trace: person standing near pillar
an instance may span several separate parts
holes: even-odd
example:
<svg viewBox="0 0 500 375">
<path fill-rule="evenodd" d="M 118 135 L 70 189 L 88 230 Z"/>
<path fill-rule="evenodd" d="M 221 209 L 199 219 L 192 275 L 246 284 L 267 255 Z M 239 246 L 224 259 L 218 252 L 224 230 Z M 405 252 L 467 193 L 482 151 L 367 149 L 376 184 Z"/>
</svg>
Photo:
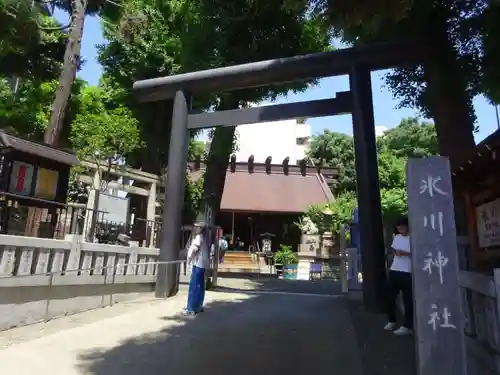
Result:
<svg viewBox="0 0 500 375">
<path fill-rule="evenodd" d="M 196 223 L 194 229 L 193 238 L 189 247 L 187 257 L 188 264 L 192 265 L 192 270 L 188 294 L 187 307 L 185 313 L 188 316 L 194 316 L 199 313 L 203 312 L 203 307 L 205 292 L 205 274 L 210 264 L 210 249 L 208 236 L 208 229 L 205 223 Z"/>
<path fill-rule="evenodd" d="M 383 329 L 393 331 L 397 335 L 407 335 L 412 333 L 413 327 L 413 293 L 412 286 L 411 263 L 410 233 L 409 231 L 408 218 L 400 218 L 396 225 L 397 233 L 394 237 L 391 247 L 394 257 L 389 273 L 389 284 L 387 314 L 389 321 Z M 396 330 L 397 300 L 399 293 L 402 293 L 404 309 L 404 320 L 402 325 Z"/>
<path fill-rule="evenodd" d="M 220 240 L 219 241 L 219 264 L 222 264 L 224 260 L 224 255 L 228 248 L 228 242 L 226 236 L 221 236 Z"/>
</svg>

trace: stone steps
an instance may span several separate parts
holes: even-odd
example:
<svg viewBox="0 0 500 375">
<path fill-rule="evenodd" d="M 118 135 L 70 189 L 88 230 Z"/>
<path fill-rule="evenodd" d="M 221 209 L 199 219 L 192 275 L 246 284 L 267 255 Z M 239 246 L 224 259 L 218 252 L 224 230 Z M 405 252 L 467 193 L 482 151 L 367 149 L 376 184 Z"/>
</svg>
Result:
<svg viewBox="0 0 500 375">
<path fill-rule="evenodd" d="M 224 261 L 223 265 L 254 265 L 255 263 L 254 257 L 250 253 L 244 252 L 229 251 L 225 253 L 224 257 Z"/>
</svg>

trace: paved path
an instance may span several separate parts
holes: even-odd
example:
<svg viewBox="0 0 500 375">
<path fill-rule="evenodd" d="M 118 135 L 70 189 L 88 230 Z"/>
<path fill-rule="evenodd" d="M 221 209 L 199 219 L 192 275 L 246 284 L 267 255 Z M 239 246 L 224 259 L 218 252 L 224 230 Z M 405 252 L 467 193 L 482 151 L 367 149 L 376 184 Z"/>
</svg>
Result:
<svg viewBox="0 0 500 375">
<path fill-rule="evenodd" d="M 51 323 L 35 325 L 24 329 L 24 339 L 0 350 L 0 374 L 20 375 L 187 375 L 200 373 L 206 375 L 304 374 L 327 375 L 363 375 L 359 352 L 345 299 L 340 296 L 295 294 L 271 290 L 261 294 L 238 291 L 207 292 L 207 306 L 204 313 L 193 319 L 186 320 L 178 315 L 185 303 L 185 294 L 165 301 L 150 301 L 124 310 L 119 306 L 109 308 L 104 319 L 89 318 L 93 314 L 102 314 L 106 309 L 87 314 L 89 322 L 70 323 L 65 329 L 63 321 L 73 318 L 67 317 Z M 39 330 L 52 324 L 60 328 L 46 330 L 47 334 L 26 334 L 31 330 Z M 14 330 L 1 336 L 15 337 Z M 113 316 L 113 309 L 122 309 L 117 314 Z"/>
</svg>

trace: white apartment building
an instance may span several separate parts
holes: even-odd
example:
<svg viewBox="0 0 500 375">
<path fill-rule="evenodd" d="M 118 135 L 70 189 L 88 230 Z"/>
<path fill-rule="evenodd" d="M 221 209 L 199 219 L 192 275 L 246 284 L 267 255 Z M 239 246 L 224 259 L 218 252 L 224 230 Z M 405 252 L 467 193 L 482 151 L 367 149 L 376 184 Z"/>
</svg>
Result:
<svg viewBox="0 0 500 375">
<path fill-rule="evenodd" d="M 251 155 L 254 155 L 254 163 L 264 163 L 267 157 L 272 156 L 272 164 L 281 164 L 286 157 L 289 157 L 289 165 L 295 165 L 305 158 L 306 153 L 311 135 L 311 126 L 300 120 L 292 119 L 294 120 L 288 120 L 241 125 L 237 127 L 238 143 L 238 148 L 235 153 L 237 162 L 246 162 Z M 209 142 L 207 142 L 207 151 L 210 146 Z"/>
</svg>

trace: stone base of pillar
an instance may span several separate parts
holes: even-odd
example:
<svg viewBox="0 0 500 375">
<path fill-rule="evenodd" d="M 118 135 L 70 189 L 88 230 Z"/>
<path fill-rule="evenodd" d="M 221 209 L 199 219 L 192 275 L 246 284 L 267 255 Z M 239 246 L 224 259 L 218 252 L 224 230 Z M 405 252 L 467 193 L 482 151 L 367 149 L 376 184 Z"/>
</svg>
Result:
<svg viewBox="0 0 500 375">
<path fill-rule="evenodd" d="M 314 262 L 316 257 L 314 253 L 303 253 L 299 252 L 297 255 L 298 260 L 297 273 L 297 280 L 309 280 L 310 278 L 310 266 L 312 262 Z"/>
</svg>

